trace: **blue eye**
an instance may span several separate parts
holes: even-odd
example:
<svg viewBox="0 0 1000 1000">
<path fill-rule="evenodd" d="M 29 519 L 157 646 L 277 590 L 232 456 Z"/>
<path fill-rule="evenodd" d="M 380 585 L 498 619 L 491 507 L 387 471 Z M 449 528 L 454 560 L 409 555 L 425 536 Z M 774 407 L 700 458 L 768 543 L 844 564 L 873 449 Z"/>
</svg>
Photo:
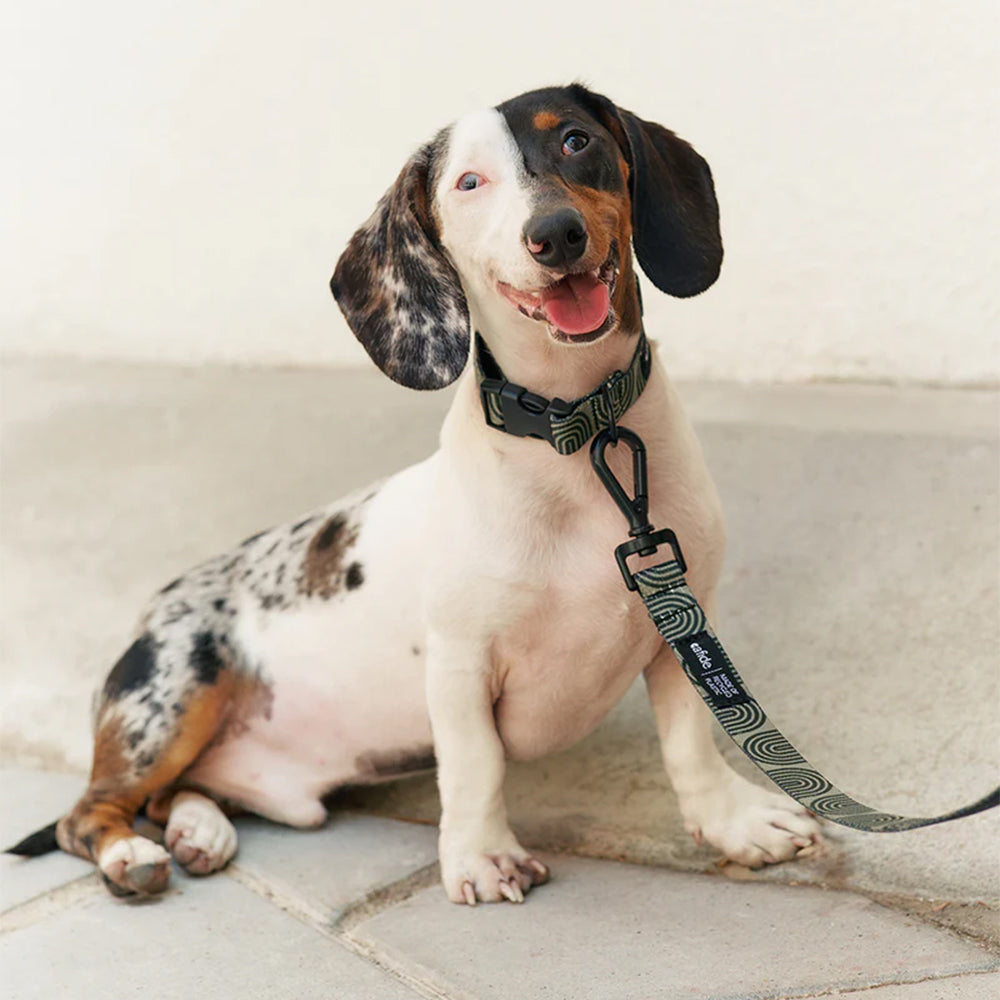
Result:
<svg viewBox="0 0 1000 1000">
<path fill-rule="evenodd" d="M 465 191 L 471 191 L 481 186 L 486 181 L 479 175 L 472 172 L 467 172 L 460 177 L 456 186 L 458 190 Z"/>
<path fill-rule="evenodd" d="M 574 130 L 566 135 L 563 141 L 562 148 L 562 152 L 568 155 L 579 152 L 589 144 L 589 136 L 585 133 L 579 130 Z"/>
</svg>

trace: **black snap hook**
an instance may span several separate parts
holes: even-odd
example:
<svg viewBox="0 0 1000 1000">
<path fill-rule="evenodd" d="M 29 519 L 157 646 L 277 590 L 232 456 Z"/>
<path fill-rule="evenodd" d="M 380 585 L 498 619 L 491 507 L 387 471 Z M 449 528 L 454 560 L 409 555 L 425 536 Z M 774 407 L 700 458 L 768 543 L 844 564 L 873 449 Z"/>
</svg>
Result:
<svg viewBox="0 0 1000 1000">
<path fill-rule="evenodd" d="M 624 580 L 629 590 L 637 590 L 637 584 L 627 565 L 627 558 L 632 555 L 648 556 L 654 554 L 660 545 L 669 545 L 683 574 L 688 570 L 674 532 L 669 529 L 655 530 L 649 522 L 646 452 L 641 438 L 628 428 L 613 426 L 599 432 L 592 441 L 590 452 L 592 466 L 604 486 L 629 523 L 631 539 L 615 548 L 615 556 Z M 629 495 L 607 464 L 606 453 L 608 445 L 617 446 L 618 442 L 624 442 L 632 452 L 633 466 L 633 496 Z"/>
<path fill-rule="evenodd" d="M 645 447 L 640 437 L 628 428 L 614 426 L 599 432 L 592 441 L 590 452 L 591 461 L 597 475 L 628 521 L 631 535 L 637 538 L 651 533 L 653 529 L 648 520 L 647 468 Z M 634 495 L 630 496 L 607 464 L 606 451 L 609 444 L 616 447 L 619 442 L 626 444 L 632 453 Z M 652 548 L 649 552 L 643 551 L 643 555 L 651 554 Z"/>
</svg>

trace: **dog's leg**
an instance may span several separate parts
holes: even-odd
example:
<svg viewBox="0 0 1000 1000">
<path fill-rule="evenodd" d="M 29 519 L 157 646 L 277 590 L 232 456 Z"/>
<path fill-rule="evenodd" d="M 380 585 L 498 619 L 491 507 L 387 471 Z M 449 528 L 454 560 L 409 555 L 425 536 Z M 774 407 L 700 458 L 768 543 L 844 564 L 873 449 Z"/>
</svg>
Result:
<svg viewBox="0 0 1000 1000">
<path fill-rule="evenodd" d="M 105 702 L 98 719 L 93 767 L 89 787 L 74 809 L 57 824 L 57 839 L 61 849 L 97 863 L 108 889 L 117 895 L 161 893 L 168 883 L 170 856 L 162 846 L 133 832 L 135 814 L 149 798 L 175 781 L 207 744 L 217 730 L 232 688 L 224 672 L 214 683 L 199 685 L 188 695 L 174 723 L 141 731 L 135 728 L 136 705 L 130 703 L 135 693 Z"/>
<path fill-rule="evenodd" d="M 645 672 L 646 683 L 656 718 L 665 768 L 676 793 L 686 828 L 699 844 L 703 839 L 720 849 L 730 859 L 752 868 L 791 859 L 802 849 L 818 841 L 821 828 L 807 811 L 784 793 L 763 789 L 736 774 L 723 759 L 713 740 L 712 714 L 685 674 L 666 643 Z M 704 602 L 711 619 L 712 603 Z"/>
<path fill-rule="evenodd" d="M 530 888 L 547 880 L 547 868 L 520 846 L 509 827 L 503 795 L 505 769 L 504 748 L 496 728 L 484 650 L 475 643 L 443 639 L 431 633 L 428 644 L 427 687 L 442 806 L 439 846 L 442 880 L 452 902 L 474 905 L 477 900 L 496 902 L 505 898 L 519 903 Z"/>
</svg>

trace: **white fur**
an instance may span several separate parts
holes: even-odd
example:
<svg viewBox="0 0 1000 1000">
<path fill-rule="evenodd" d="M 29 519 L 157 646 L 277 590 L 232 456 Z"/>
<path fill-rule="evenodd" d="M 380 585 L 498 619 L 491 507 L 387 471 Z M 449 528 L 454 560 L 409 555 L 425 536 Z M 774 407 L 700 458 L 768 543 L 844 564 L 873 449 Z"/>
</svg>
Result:
<svg viewBox="0 0 1000 1000">
<path fill-rule="evenodd" d="M 787 858 L 817 837 L 818 825 L 788 798 L 747 784 L 725 765 L 712 740 L 709 713 L 653 627 L 639 599 L 625 589 L 611 552 L 627 535 L 627 525 L 591 470 L 586 449 L 564 458 L 539 441 L 511 438 L 485 425 L 473 373 L 465 373 L 443 427 L 439 452 L 389 480 L 362 512 L 359 539 L 350 556 L 364 566 L 365 584 L 354 592 L 284 610 L 263 610 L 249 598 L 241 606 L 236 635 L 249 661 L 260 665 L 274 688 L 270 714 L 249 719 L 245 733 L 208 749 L 190 774 L 195 783 L 285 822 L 308 826 L 323 819 L 320 795 L 335 784 L 358 778 L 364 759 L 434 743 L 442 802 L 440 845 L 444 887 L 455 902 L 520 898 L 546 871 L 519 843 L 508 826 L 502 790 L 506 757 L 528 759 L 563 749 L 589 733 L 644 670 L 669 772 L 689 831 L 748 865 Z M 445 244 L 463 280 L 475 328 L 483 330 L 508 377 L 548 396 L 579 397 L 630 360 L 636 341 L 615 331 L 587 346 L 556 344 L 542 325 L 519 314 L 495 289 L 497 279 L 525 289 L 544 283 L 520 236 L 530 209 L 531 184 L 501 114 L 486 110 L 456 124 L 434 199 Z M 655 353 L 649 384 L 626 418 L 648 447 L 652 523 L 673 528 L 683 542 L 692 589 L 714 619 L 714 591 L 722 562 L 724 533 L 720 504 L 697 441 Z M 454 188 L 465 171 L 480 173 L 489 183 L 469 193 Z M 611 466 L 627 482 L 627 459 L 612 452 Z"/>
<path fill-rule="evenodd" d="M 532 258 L 521 234 L 532 213 L 533 184 L 524 167 L 521 153 L 501 114 L 494 109 L 472 112 L 452 126 L 447 153 L 434 194 L 442 232 L 442 242 L 455 262 L 472 311 L 480 313 L 491 305 L 502 305 L 504 320 L 510 311 L 510 305 L 495 295 L 496 282 L 501 281 L 521 289 L 535 289 L 551 284 L 552 276 Z M 477 173 L 483 180 L 482 186 L 469 192 L 456 188 L 457 180 L 467 172 Z"/>
<path fill-rule="evenodd" d="M 164 837 L 166 845 L 173 857 L 191 874 L 204 875 L 224 867 L 236 853 L 237 843 L 236 830 L 217 804 L 211 799 L 194 791 L 181 791 L 173 797 Z"/>
<path fill-rule="evenodd" d="M 98 859 L 98 867 L 110 882 L 126 891 L 142 893 L 159 890 L 165 885 L 169 872 L 170 856 L 163 847 L 144 837 L 136 835 L 119 839 L 103 849 Z"/>
</svg>

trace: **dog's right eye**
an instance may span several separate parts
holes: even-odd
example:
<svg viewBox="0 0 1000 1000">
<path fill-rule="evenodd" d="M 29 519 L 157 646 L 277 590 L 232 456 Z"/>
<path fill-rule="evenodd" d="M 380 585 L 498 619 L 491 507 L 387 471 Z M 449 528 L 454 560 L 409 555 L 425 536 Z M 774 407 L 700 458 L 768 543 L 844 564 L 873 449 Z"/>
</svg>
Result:
<svg viewBox="0 0 1000 1000">
<path fill-rule="evenodd" d="M 580 152 L 589 144 L 590 138 L 587 134 L 582 131 L 577 129 L 572 131 L 567 134 L 563 141 L 562 148 L 562 152 L 567 155 L 571 155 Z"/>
<path fill-rule="evenodd" d="M 470 191 L 482 186 L 485 182 L 484 178 L 473 172 L 467 172 L 460 177 L 456 186 L 458 190 L 465 191 Z"/>
</svg>

